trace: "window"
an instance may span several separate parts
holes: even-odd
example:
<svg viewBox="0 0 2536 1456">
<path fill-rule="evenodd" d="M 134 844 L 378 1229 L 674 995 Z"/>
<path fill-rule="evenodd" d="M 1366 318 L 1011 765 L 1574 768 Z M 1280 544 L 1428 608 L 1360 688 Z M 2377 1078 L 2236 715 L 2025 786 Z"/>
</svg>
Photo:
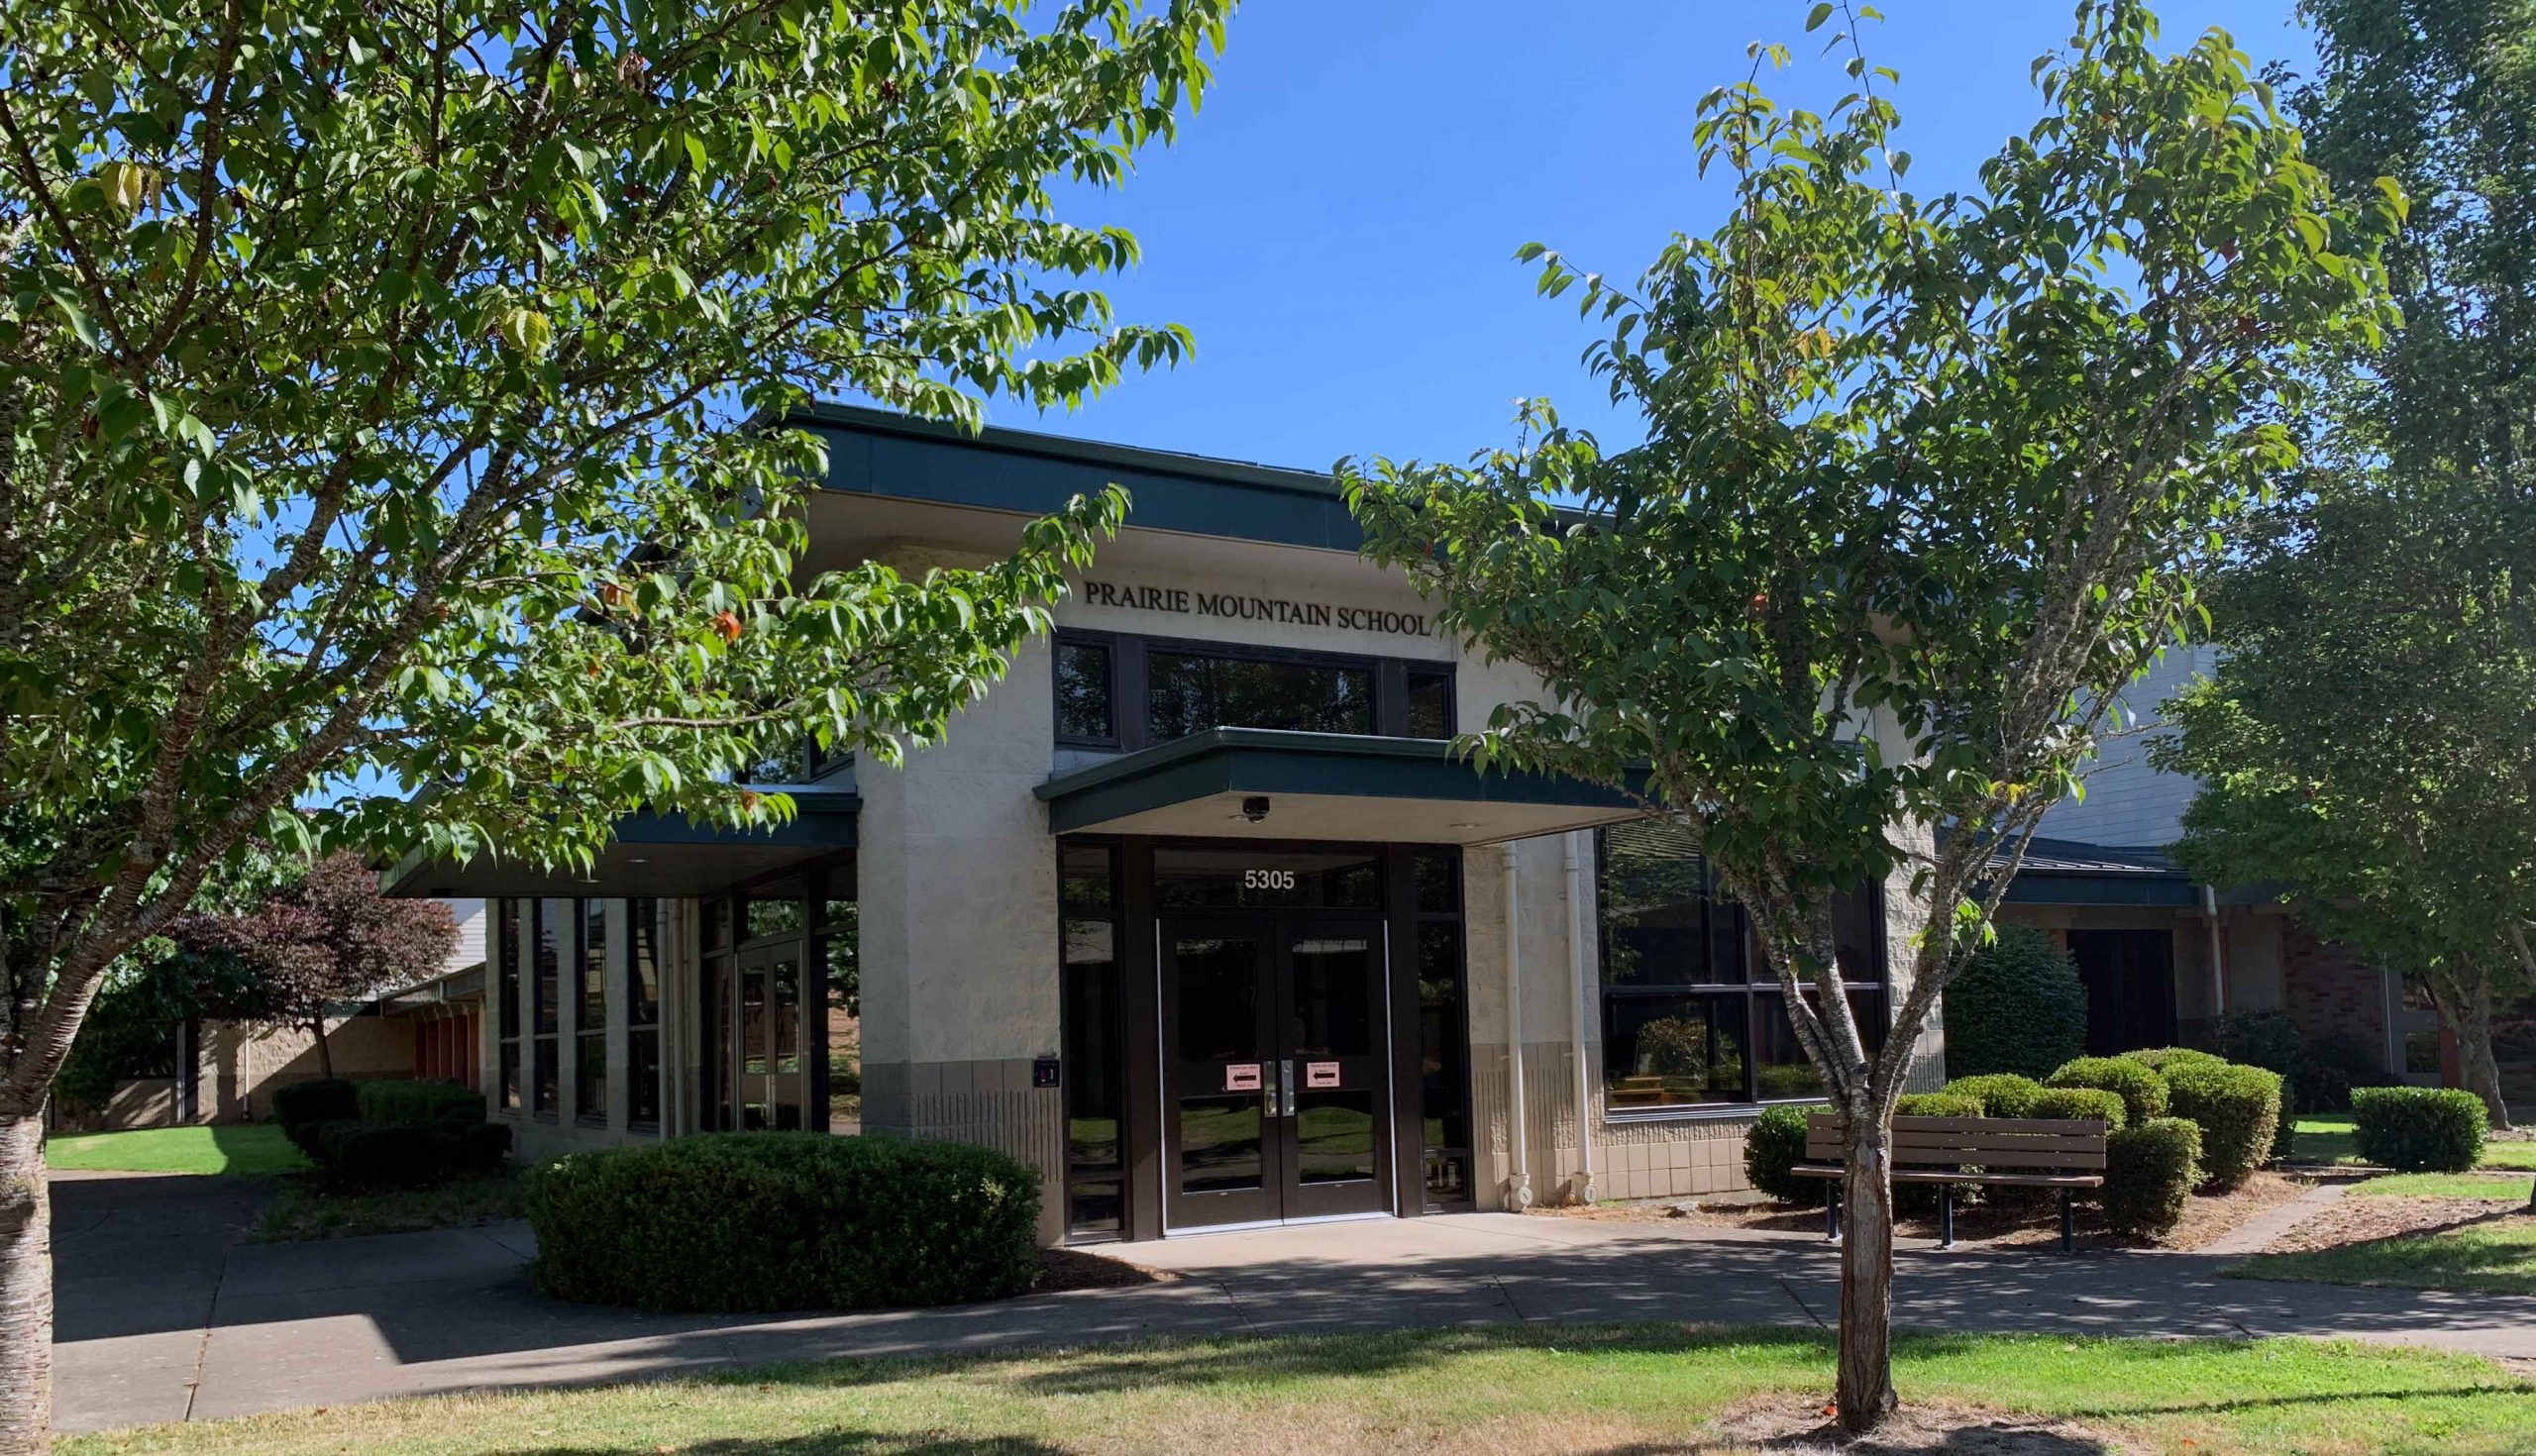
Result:
<svg viewBox="0 0 2536 1456">
<path fill-rule="evenodd" d="M 574 931 L 575 901 L 563 897 L 536 900 L 535 957 L 530 979 L 531 1005 L 530 1028 L 532 1042 L 530 1092 L 530 1109 L 537 1115 L 550 1118 L 556 1116 L 560 1092 L 559 1001 L 562 969 Z"/>
<path fill-rule="evenodd" d="M 1742 909 L 1719 893 L 1714 877 L 1690 835 L 1670 825 L 1640 824 L 1604 831 L 1599 842 L 1605 1092 L 1609 1113 L 1820 1097 L 1822 1086 L 1796 1037 L 1777 981 L 1759 962 Z M 1850 1008 L 1870 1049 L 1880 1045 L 1884 1023 L 1881 960 L 1875 922 L 1876 895 L 1844 896 L 1837 908 L 1837 953 Z"/>
<path fill-rule="evenodd" d="M 744 933 L 746 939 L 752 940 L 797 933 L 803 928 L 803 902 L 797 893 L 767 897 L 751 896 L 744 899 Z"/>
<path fill-rule="evenodd" d="M 1416 738 L 1444 739 L 1453 736 L 1452 707 L 1452 676 L 1449 670 L 1439 671 L 1412 668 L 1407 675 L 1406 714 L 1403 729 L 1405 736 Z"/>
<path fill-rule="evenodd" d="M 1146 654 L 1148 730 L 1153 742 L 1167 741 L 1222 725 L 1367 735 L 1374 731 L 1374 671 L 1369 667 L 1259 659 L 1154 649 Z"/>
<path fill-rule="evenodd" d="M 1118 1237 L 1125 1232 L 1124 1101 L 1121 1003 L 1118 966 L 1114 851 L 1107 845 L 1070 843 L 1060 846 L 1063 1052 L 1060 1075 L 1068 1125 L 1067 1232 L 1080 1240 Z"/>
<path fill-rule="evenodd" d="M 606 1001 L 609 943 L 606 899 L 580 900 L 581 935 L 580 969 L 575 1001 L 575 1108 L 577 1121 L 604 1125 L 608 1119 Z"/>
<path fill-rule="evenodd" d="M 827 1130 L 842 1134 L 860 1133 L 862 1118 L 862 1068 L 860 1027 L 859 905 L 856 899 L 828 897 L 817 902 L 819 933 L 812 947 L 812 965 L 824 967 L 825 995 Z M 825 893 L 830 896 L 855 887 L 850 874 L 832 874 Z"/>
<path fill-rule="evenodd" d="M 660 1121 L 660 1001 L 659 901 L 638 897 L 627 901 L 627 942 L 625 999 L 627 1026 L 627 1065 L 628 1118 L 631 1125 L 653 1127 Z"/>
<path fill-rule="evenodd" d="M 496 994 L 493 1013 L 497 1019 L 498 1106 L 505 1111 L 516 1113 L 521 1107 L 521 973 L 525 943 L 521 921 L 528 902 L 507 897 L 496 901 L 497 963 Z"/>
<path fill-rule="evenodd" d="M 1424 849 L 1414 852 L 1412 864 L 1416 927 L 1425 1198 L 1429 1209 L 1469 1204 L 1474 1198 L 1466 1012 L 1466 972 L 1461 923 L 1461 858 L 1455 849 Z"/>
<path fill-rule="evenodd" d="M 1059 742 L 1113 744 L 1117 737 L 1113 711 L 1113 649 L 1107 642 L 1068 639 L 1060 641 L 1055 650 L 1056 732 Z"/>
</svg>

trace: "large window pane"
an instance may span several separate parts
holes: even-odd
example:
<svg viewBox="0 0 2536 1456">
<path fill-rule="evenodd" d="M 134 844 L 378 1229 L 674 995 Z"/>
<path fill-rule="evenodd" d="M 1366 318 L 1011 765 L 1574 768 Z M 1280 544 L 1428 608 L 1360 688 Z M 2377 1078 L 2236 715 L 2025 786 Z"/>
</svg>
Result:
<svg viewBox="0 0 2536 1456">
<path fill-rule="evenodd" d="M 1741 991 L 1710 993 L 1606 996 L 1605 1072 L 1607 1104 L 1614 1110 L 1747 1101 L 1745 1058 L 1747 994 Z"/>
<path fill-rule="evenodd" d="M 1451 700 L 1452 676 L 1447 672 L 1431 672 L 1413 669 L 1408 673 L 1405 733 L 1414 738 L 1442 739 L 1452 737 Z"/>
<path fill-rule="evenodd" d="M 1787 1019 L 1783 993 L 1764 993 L 1754 996 L 1756 1029 L 1754 1058 L 1756 1095 L 1761 1101 L 1823 1096 L 1823 1084 Z"/>
<path fill-rule="evenodd" d="M 660 1018 L 659 901 L 639 897 L 628 901 L 628 927 L 629 949 L 627 990 L 627 1018 L 630 1026 L 656 1025 Z"/>
<path fill-rule="evenodd" d="M 1456 923 L 1430 922 L 1418 925 L 1418 972 L 1421 1074 L 1420 1092 L 1426 1202 L 1446 1206 L 1472 1199 L 1471 1142 L 1467 1100 L 1468 1073 L 1465 1027 L 1466 971 L 1460 925 Z"/>
<path fill-rule="evenodd" d="M 1373 732 L 1374 676 L 1370 668 L 1211 656 L 1192 653 L 1154 651 L 1147 654 L 1149 735 L 1157 743 L 1219 726 L 1234 726 L 1360 734 Z"/>
<path fill-rule="evenodd" d="M 1746 979 L 1736 906 L 1713 897 L 1706 862 L 1688 833 L 1667 824 L 1630 825 L 1605 832 L 1601 841 L 1601 914 L 1604 927 L 1604 984 L 1621 988 L 1742 984 Z"/>
<path fill-rule="evenodd" d="M 1117 1172 L 1123 1168 L 1120 1125 L 1122 1102 L 1118 986 L 1114 926 L 1101 920 L 1067 920 L 1063 932 L 1066 1058 L 1062 1065 L 1069 1123 L 1069 1162 L 1076 1177 Z"/>
<path fill-rule="evenodd" d="M 660 1118 L 660 1034 L 656 1027 L 628 1031 L 628 1088 L 629 1121 L 636 1126 L 656 1126 Z"/>
<path fill-rule="evenodd" d="M 539 1035 L 553 1034 L 559 1027 L 562 965 L 570 956 L 570 944 L 575 918 L 575 900 L 560 898 L 539 900 L 532 988 L 532 1030 Z"/>
<path fill-rule="evenodd" d="M 1104 643 L 1060 642 L 1055 650 L 1056 729 L 1059 738 L 1108 743 L 1115 737 L 1111 684 L 1111 650 Z"/>
</svg>

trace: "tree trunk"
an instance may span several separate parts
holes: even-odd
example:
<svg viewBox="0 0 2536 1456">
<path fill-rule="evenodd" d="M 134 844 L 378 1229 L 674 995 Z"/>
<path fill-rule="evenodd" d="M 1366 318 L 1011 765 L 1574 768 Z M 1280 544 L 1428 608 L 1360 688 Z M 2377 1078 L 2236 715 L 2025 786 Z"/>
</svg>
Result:
<svg viewBox="0 0 2536 1456">
<path fill-rule="evenodd" d="M 330 1079 L 336 1077 L 322 1012 L 310 1025 L 320 1066 L 321 1078 Z"/>
<path fill-rule="evenodd" d="M 2484 1102 L 2490 1127 L 2507 1130 L 2511 1125 L 2491 1041 L 2491 985 L 2487 973 L 2472 976 L 2460 989 L 2455 1023 L 2462 1081 Z"/>
<path fill-rule="evenodd" d="M 51 1450 L 52 1365 L 53 1317 L 49 1199 L 43 1155 L 41 1118 L 26 1116 L 0 1117 L 0 1456 L 38 1456 Z"/>
<path fill-rule="evenodd" d="M 1840 1426 L 1854 1435 L 1870 1431 L 1898 1406 L 1898 1399 L 1891 1380 L 1890 1353 L 1893 1259 L 1892 1158 L 1889 1126 L 1883 1117 L 1858 1117 L 1853 1113 L 1847 1118 L 1846 1172 L 1842 1183 L 1844 1203 L 1842 1300 L 1836 1403 Z"/>
</svg>

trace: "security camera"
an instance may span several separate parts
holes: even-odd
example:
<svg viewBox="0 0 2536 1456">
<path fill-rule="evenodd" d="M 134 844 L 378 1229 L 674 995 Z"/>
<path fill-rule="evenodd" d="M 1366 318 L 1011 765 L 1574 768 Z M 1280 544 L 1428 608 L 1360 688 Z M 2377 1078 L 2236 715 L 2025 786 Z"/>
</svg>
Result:
<svg viewBox="0 0 2536 1456">
<path fill-rule="evenodd" d="M 1244 798 L 1241 807 L 1242 816 L 1251 823 L 1263 822 L 1270 810 L 1270 799 L 1264 795 L 1252 795 Z"/>
</svg>

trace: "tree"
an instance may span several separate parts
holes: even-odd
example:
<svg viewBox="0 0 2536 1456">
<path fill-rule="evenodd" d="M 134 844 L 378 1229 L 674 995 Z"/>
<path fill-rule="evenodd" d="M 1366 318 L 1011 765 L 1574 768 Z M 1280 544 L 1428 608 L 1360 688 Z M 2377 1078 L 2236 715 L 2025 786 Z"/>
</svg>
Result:
<svg viewBox="0 0 2536 1456">
<path fill-rule="evenodd" d="M 2325 933 L 2423 980 L 2458 1037 L 2464 1076 L 2497 1126 L 2509 1121 L 2489 1035 L 2495 1000 L 2536 983 L 2536 752 L 2524 725 L 2536 682 L 2536 156 L 2528 122 L 2536 112 L 2536 0 L 2313 0 L 2300 9 L 2319 29 L 2319 74 L 2293 95 L 2320 165 L 2339 178 L 2391 173 L 2416 201 L 2408 227 L 2387 262 L 2405 325 L 2380 345 L 2341 359 L 2316 431 L 2316 468 L 2219 594 L 2224 661 L 2214 677 L 2172 707 L 2183 732 L 2164 761 L 2205 780 L 2187 820 L 2186 857 L 2204 877 L 2286 882 L 2296 913 Z"/>
<path fill-rule="evenodd" d="M 387 988 L 419 981 L 444 970 L 457 939 L 457 924 L 447 905 L 432 899 L 389 899 L 379 895 L 376 877 L 357 854 L 342 850 L 310 867 L 304 878 L 243 914 L 186 914 L 171 929 L 178 947 L 203 960 L 227 960 L 238 973 L 233 990 L 204 997 L 207 1014 L 254 1023 L 302 1027 L 312 1034 L 323 1076 L 336 1075 L 325 1028 L 331 1009 Z"/>
<path fill-rule="evenodd" d="M 1854 89 L 1827 114 L 1780 108 L 1756 84 L 1785 50 L 1756 47 L 1753 76 L 1702 100 L 1695 139 L 1703 167 L 1724 163 L 1736 177 L 1731 215 L 1706 237 L 1676 237 L 1633 291 L 1532 244 L 1541 287 L 1612 324 L 1586 355 L 1616 401 L 1638 410 L 1646 443 L 1609 454 L 1541 403 L 1523 408 L 1521 442 L 1463 465 L 1341 465 L 1369 549 L 1439 599 L 1438 620 L 1492 656 L 1538 674 L 1543 697 L 1496 711 L 1486 730 L 1461 742 L 1480 764 L 1559 772 L 1640 792 L 1648 809 L 1698 835 L 1724 885 L 1747 910 L 1796 1033 L 1846 1122 L 1840 1422 L 1866 1430 L 1896 1404 L 1890 1378 L 1891 1109 L 1915 1068 L 1915 1043 L 1961 955 L 1984 940 L 1992 915 L 2043 808 L 2071 791 L 2107 704 L 2194 617 L 2196 579 L 2241 505 L 2295 457 L 2281 414 L 2296 404 L 2302 355 L 2388 321 L 2377 258 L 2402 204 L 2390 186 L 2339 203 L 2225 35 L 2212 33 L 2170 57 L 2134 0 L 2087 0 L 2066 50 L 2037 63 L 2045 116 L 1980 167 L 1978 187 L 1923 199 L 1903 189 L 1893 76 L 1861 54 L 1845 12 L 1817 5 L 1810 27 L 1843 12 L 1835 47 Z M 1870 1055 L 1838 982 L 1835 898 L 1862 884 L 1891 884 L 1930 909 L 1924 929 L 1898 941 L 1897 1003 L 1882 1049 Z"/>
<path fill-rule="evenodd" d="M 1050 179 L 1109 185 L 1196 100 L 1231 0 L 1084 0 L 1034 13 L 1006 0 L 701 0 L 701 4 L 140 0 L 105 8 L 0 0 L 0 1454 L 44 1446 L 50 1298 L 36 1114 L 107 968 L 264 846 L 302 856 L 345 844 L 586 866 L 616 816 L 636 803 L 721 825 L 761 822 L 792 807 L 737 780 L 779 745 L 804 739 L 890 763 L 992 681 L 1125 504 L 1112 489 L 1025 529 L 1010 560 L 908 578 L 880 566 L 800 571 L 802 499 L 828 464 L 785 413 L 809 395 L 851 395 L 972 423 L 985 395 L 1065 406 L 1189 348 L 1181 329 L 1119 325 L 1086 280 L 1133 261 L 1131 237 L 1058 217 Z"/>
</svg>

